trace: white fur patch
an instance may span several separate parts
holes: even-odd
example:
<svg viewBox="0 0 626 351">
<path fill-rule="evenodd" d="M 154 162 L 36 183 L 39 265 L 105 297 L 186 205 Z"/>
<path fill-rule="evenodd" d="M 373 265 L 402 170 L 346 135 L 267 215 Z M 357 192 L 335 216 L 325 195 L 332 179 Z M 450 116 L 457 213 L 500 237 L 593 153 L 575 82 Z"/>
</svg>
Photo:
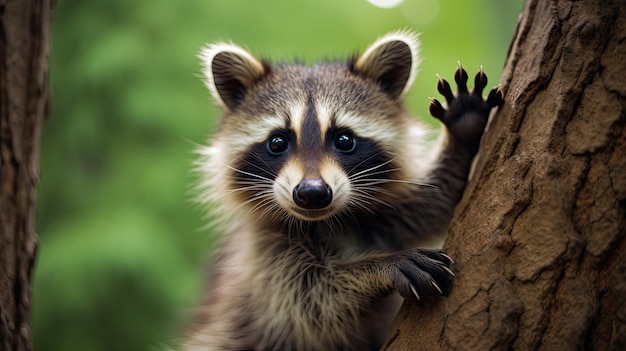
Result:
<svg viewBox="0 0 626 351">
<path fill-rule="evenodd" d="M 298 140 L 298 143 L 301 143 L 303 137 L 302 135 L 302 127 L 304 120 L 306 111 L 306 107 L 304 102 L 300 102 L 296 101 L 291 103 L 291 105 L 287 108 L 289 112 L 290 125 L 294 134 L 295 134 Z"/>
<path fill-rule="evenodd" d="M 329 104 L 322 102 L 318 102 L 316 106 L 316 113 L 320 128 L 321 134 L 324 137 L 327 133 L 331 125 L 332 121 L 333 114 L 333 110 Z"/>
<path fill-rule="evenodd" d="M 364 116 L 347 111 L 343 111 L 335 114 L 336 118 L 335 124 L 340 128 L 349 128 L 360 137 L 372 139 L 383 145 L 391 146 L 396 144 L 398 141 L 398 136 L 403 134 L 401 130 L 404 126 L 398 125 L 398 119 L 393 119 L 385 120 L 381 118 L 375 119 L 370 116 Z"/>
</svg>

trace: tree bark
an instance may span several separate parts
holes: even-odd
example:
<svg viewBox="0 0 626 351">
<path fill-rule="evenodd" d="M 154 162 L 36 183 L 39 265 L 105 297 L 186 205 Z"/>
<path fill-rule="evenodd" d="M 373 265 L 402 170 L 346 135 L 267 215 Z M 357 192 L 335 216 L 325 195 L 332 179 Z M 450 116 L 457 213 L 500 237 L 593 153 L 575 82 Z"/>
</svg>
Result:
<svg viewBox="0 0 626 351">
<path fill-rule="evenodd" d="M 456 260 L 454 288 L 448 298 L 417 302 L 408 300 L 396 320 L 385 350 L 626 350 L 626 200 L 626 2 L 619 0 L 546 1 L 527 0 L 518 24 L 501 81 L 505 94 L 505 103 L 493 117 L 484 137 L 472 179 L 455 213 L 444 248 Z"/>
<path fill-rule="evenodd" d="M 47 111 L 48 95 L 48 61 L 51 14 L 51 4 L 49 0 L 0 0 L 0 194 L 0 350 L 32 350 L 30 319 L 32 270 L 37 246 L 35 230 L 35 203 L 39 169 L 38 165 L 39 143 L 42 124 Z"/>
</svg>

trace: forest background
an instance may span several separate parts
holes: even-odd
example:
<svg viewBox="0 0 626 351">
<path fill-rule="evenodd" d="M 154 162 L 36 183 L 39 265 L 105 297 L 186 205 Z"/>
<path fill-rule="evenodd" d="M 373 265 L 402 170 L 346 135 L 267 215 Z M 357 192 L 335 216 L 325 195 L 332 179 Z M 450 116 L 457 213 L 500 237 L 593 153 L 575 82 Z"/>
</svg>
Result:
<svg viewBox="0 0 626 351">
<path fill-rule="evenodd" d="M 191 202 L 197 177 L 191 170 L 196 146 L 207 142 L 221 114 L 201 81 L 198 51 L 203 45 L 216 41 L 232 41 L 249 49 L 257 56 L 287 62 L 298 60 L 308 64 L 325 59 L 341 59 L 358 52 L 380 36 L 392 30 L 407 28 L 420 32 L 422 61 L 416 82 L 406 98 L 409 112 L 438 126 L 427 114 L 428 97 L 437 96 L 435 73 L 451 79 L 458 59 L 471 72 L 483 65 L 492 86 L 497 84 L 523 1 L 480 0 L 470 1 L 434 0 L 406 0 L 391 8 L 383 8 L 363 0 L 302 0 L 290 1 L 210 0 L 160 1 L 138 0 L 57 0 L 53 20 L 51 67 L 51 114 L 44 127 L 41 149 L 41 171 L 38 195 L 37 226 L 40 244 L 34 279 L 33 316 L 34 342 L 36 350 L 164 350 L 177 343 L 188 310 L 198 299 L 203 283 L 203 271 L 214 235 L 207 227 L 207 214 Z"/>
</svg>

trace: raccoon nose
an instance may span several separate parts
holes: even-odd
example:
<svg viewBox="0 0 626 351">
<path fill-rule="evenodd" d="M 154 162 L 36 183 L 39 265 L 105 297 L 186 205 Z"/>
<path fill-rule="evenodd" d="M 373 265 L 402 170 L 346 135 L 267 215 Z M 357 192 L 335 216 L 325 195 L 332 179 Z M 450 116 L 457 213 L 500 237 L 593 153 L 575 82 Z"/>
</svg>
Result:
<svg viewBox="0 0 626 351">
<path fill-rule="evenodd" d="M 332 200 L 332 190 L 330 186 L 325 183 L 323 179 L 305 179 L 293 189 L 293 198 L 295 203 L 300 207 L 307 209 L 321 209 L 329 205 Z"/>
</svg>

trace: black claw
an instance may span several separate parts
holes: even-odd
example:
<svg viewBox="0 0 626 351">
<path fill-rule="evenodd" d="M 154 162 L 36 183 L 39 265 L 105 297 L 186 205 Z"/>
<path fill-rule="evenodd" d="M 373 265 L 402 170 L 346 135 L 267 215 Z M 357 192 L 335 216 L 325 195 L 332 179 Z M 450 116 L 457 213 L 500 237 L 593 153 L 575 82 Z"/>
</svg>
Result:
<svg viewBox="0 0 626 351">
<path fill-rule="evenodd" d="M 444 116 L 445 114 L 445 110 L 439 101 L 431 97 L 430 101 L 429 110 L 431 115 L 436 118 L 441 120 Z"/>
<path fill-rule="evenodd" d="M 501 90 L 500 87 L 495 87 L 497 88 L 494 88 L 490 91 L 486 101 L 489 106 L 491 107 L 500 106 L 503 102 L 503 95 Z"/>
<path fill-rule="evenodd" d="M 448 257 L 440 250 L 414 249 L 391 257 L 389 262 L 391 269 L 391 278 L 393 286 L 402 296 L 407 297 L 413 296 L 419 300 L 424 296 L 433 296 L 440 295 L 447 296 L 450 292 L 452 285 L 452 281 L 453 274 L 447 266 L 451 263 Z"/>
<path fill-rule="evenodd" d="M 443 95 L 446 99 L 446 100 L 449 104 L 454 98 L 454 95 L 448 82 L 439 76 L 438 85 L 438 92 Z"/>
<path fill-rule="evenodd" d="M 458 93 L 466 93 L 468 90 L 467 86 L 468 76 L 467 72 L 465 71 L 459 61 L 458 66 L 458 68 L 455 73 L 455 81 L 457 84 L 458 89 Z"/>
<path fill-rule="evenodd" d="M 474 84 L 473 94 L 475 95 L 482 96 L 483 89 L 484 89 L 488 82 L 488 79 L 486 75 L 483 71 L 483 67 L 481 65 L 479 72 L 476 74 Z"/>
</svg>

